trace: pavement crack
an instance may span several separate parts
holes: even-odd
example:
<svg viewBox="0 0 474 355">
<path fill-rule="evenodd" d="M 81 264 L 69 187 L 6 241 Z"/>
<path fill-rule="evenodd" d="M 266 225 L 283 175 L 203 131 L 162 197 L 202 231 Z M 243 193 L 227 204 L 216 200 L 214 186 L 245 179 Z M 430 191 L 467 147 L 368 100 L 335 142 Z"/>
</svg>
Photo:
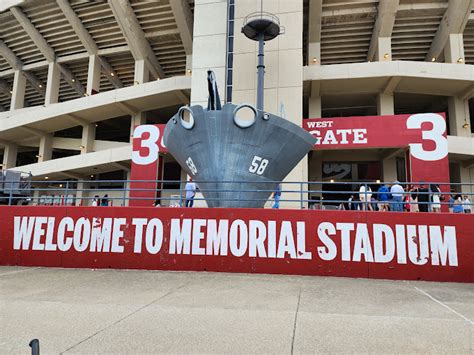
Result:
<svg viewBox="0 0 474 355">
<path fill-rule="evenodd" d="M 431 295 L 427 292 L 415 286 L 414 287 L 415 289 L 429 298 L 440 305 L 444 307 L 461 318 L 467 322 L 472 325 L 474 325 L 474 321 L 473 321 L 462 314 L 458 312 L 449 306 Z"/>
<path fill-rule="evenodd" d="M 174 292 L 189 284 L 184 284 L 173 289 L 150 302 L 146 304 L 132 312 L 126 315 L 114 322 L 100 329 L 94 333 L 75 344 L 60 353 L 63 354 L 71 350 L 81 344 L 91 339 L 97 335 L 132 316 L 146 308 L 160 300 L 168 296 Z"/>
<path fill-rule="evenodd" d="M 294 321 L 293 328 L 292 336 L 291 349 L 291 354 L 293 354 L 294 350 L 294 343 L 296 331 L 297 319 L 300 303 L 301 294 L 302 290 L 302 287 L 300 286 L 298 297 L 297 307 L 296 309 Z"/>
</svg>

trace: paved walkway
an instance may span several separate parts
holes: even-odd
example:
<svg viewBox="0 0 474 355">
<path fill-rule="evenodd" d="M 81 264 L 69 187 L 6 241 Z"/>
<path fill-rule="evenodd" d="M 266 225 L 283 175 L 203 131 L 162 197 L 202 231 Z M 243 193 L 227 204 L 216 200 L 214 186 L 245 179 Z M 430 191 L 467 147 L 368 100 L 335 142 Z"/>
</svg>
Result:
<svg viewBox="0 0 474 355">
<path fill-rule="evenodd" d="M 392 352 L 474 353 L 474 284 L 391 281 L 338 278 L 183 272 L 0 267 L 0 354 L 29 353 L 28 342 L 34 338 L 40 339 L 41 353 L 117 353 L 188 352 L 239 353 Z"/>
</svg>

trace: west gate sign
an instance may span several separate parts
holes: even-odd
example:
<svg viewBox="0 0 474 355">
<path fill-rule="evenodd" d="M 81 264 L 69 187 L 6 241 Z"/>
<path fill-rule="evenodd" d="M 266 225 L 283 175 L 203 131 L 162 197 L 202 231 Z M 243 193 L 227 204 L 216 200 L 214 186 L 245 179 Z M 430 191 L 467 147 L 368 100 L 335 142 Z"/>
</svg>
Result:
<svg viewBox="0 0 474 355">
<path fill-rule="evenodd" d="M 304 119 L 302 127 L 318 139 L 315 145 L 316 150 L 362 149 L 375 148 L 403 148 L 407 150 L 407 177 L 409 181 L 417 182 L 422 181 L 442 183 L 449 183 L 448 142 L 446 132 L 446 122 L 444 113 L 426 113 L 426 114 L 370 116 Z M 441 189 L 450 188 L 441 186 Z"/>
</svg>

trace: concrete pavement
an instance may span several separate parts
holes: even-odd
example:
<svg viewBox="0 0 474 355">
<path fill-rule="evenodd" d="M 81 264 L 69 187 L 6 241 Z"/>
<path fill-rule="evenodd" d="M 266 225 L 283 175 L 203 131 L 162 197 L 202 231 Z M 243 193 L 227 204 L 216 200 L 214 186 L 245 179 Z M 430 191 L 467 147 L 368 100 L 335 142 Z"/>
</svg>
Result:
<svg viewBox="0 0 474 355">
<path fill-rule="evenodd" d="M 235 353 L 393 352 L 474 353 L 474 284 L 372 280 L 340 278 L 215 273 L 41 268 L 0 267 L 0 354 L 29 353 L 28 342 L 34 338 L 40 339 L 41 353 L 152 353 L 163 352 L 186 353 L 192 352 Z"/>
</svg>

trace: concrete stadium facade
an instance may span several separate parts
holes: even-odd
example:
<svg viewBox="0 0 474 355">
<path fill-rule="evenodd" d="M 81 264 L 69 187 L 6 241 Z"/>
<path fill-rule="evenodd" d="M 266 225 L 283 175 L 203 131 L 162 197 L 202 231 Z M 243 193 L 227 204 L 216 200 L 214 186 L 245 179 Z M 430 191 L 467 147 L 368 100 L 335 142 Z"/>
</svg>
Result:
<svg viewBox="0 0 474 355">
<path fill-rule="evenodd" d="M 303 118 L 378 115 L 405 113 L 446 112 L 448 123 L 448 142 L 451 182 L 474 183 L 474 139 L 471 116 L 474 112 L 474 27 L 473 0 L 364 0 L 356 1 L 322 0 L 121 0 L 95 1 L 79 0 L 31 1 L 9 0 L 0 9 L 0 127 L 0 155 L 3 169 L 12 169 L 32 173 L 35 181 L 56 180 L 84 181 L 78 188 L 99 186 L 101 180 L 126 180 L 130 171 L 132 127 L 146 123 L 164 123 L 184 104 L 207 104 L 206 70 L 215 70 L 222 98 L 235 103 L 255 103 L 257 44 L 239 32 L 245 15 L 257 11 L 269 11 L 278 16 L 286 32 L 266 45 L 265 110 L 283 116 L 300 126 Z M 324 165 L 343 161 L 353 166 L 352 180 L 364 179 L 356 174 L 358 163 L 376 162 L 380 170 L 378 179 L 388 181 L 400 179 L 397 162 L 405 157 L 401 149 L 366 149 L 354 154 L 350 151 L 314 151 L 301 161 L 286 179 L 293 181 L 320 181 L 325 180 Z M 167 156 L 163 166 L 165 179 L 174 180 L 187 178 L 171 157 Z M 470 185 L 458 187 L 465 192 L 474 192 Z M 176 186 L 169 186 L 168 194 L 176 193 Z M 87 197 L 78 191 L 75 197 Z"/>
</svg>

